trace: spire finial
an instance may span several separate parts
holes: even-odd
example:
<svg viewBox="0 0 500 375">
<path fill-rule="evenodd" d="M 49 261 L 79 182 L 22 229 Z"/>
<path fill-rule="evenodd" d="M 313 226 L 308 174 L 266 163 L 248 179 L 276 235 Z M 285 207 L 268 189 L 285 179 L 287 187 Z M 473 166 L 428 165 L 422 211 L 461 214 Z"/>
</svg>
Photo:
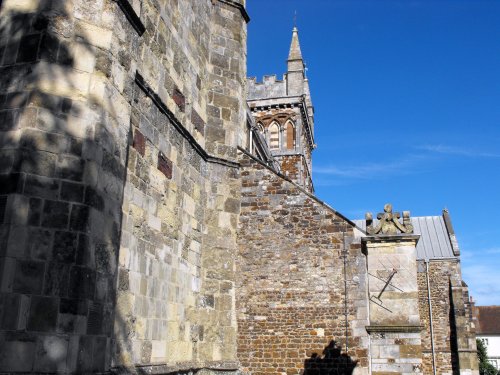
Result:
<svg viewBox="0 0 500 375">
<path fill-rule="evenodd" d="M 295 10 L 294 17 L 294 31 L 298 30 L 297 29 L 297 10 Z"/>
<path fill-rule="evenodd" d="M 293 29 L 292 35 L 292 39 L 289 53 L 288 60 L 302 60 L 302 56 L 299 41 L 298 34 L 298 30 L 296 26 Z"/>
</svg>

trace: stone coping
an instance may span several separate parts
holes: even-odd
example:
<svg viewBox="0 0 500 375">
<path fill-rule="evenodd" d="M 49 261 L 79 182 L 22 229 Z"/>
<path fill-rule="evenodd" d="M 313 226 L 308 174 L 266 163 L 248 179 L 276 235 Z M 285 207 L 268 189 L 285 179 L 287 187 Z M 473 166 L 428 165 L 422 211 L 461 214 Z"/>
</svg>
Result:
<svg viewBox="0 0 500 375">
<path fill-rule="evenodd" d="M 112 0 L 116 2 L 125 15 L 127 19 L 134 29 L 135 29 L 139 36 L 142 36 L 146 30 L 145 26 L 131 5 L 128 0 Z M 233 0 L 217 0 L 223 3 L 232 6 L 238 9 L 246 23 L 249 23 L 250 18 L 244 6 L 241 4 Z"/>
<path fill-rule="evenodd" d="M 418 234 L 396 234 L 394 235 L 384 235 L 366 236 L 361 238 L 362 243 L 375 243 L 394 242 L 413 241 L 418 242 L 421 236 Z"/>
<path fill-rule="evenodd" d="M 125 15 L 127 19 L 134 29 L 135 29 L 139 36 L 142 36 L 146 29 L 144 25 L 128 0 L 114 0 L 118 5 Z"/>
<path fill-rule="evenodd" d="M 250 18 L 245 8 L 245 6 L 240 3 L 239 3 L 234 0 L 218 0 L 219 2 L 227 4 L 230 6 L 236 7 L 240 12 L 242 16 L 246 23 L 248 23 L 250 22 Z"/>
<path fill-rule="evenodd" d="M 401 326 L 379 325 L 377 326 L 365 326 L 366 329 L 369 334 L 374 333 L 417 333 L 423 330 L 425 326 L 419 325 L 409 325 Z"/>
<path fill-rule="evenodd" d="M 309 192 L 296 183 L 286 176 L 270 167 L 253 155 L 243 148 L 238 145 L 238 150 L 250 158 L 264 167 L 271 172 L 293 185 L 299 190 L 335 215 L 339 217 L 355 228 L 359 229 L 354 222 L 353 222 L 348 218 L 341 213 L 337 211 L 325 202 L 321 200 L 315 195 Z"/>
<path fill-rule="evenodd" d="M 194 138 L 191 134 L 181 123 L 169 109 L 159 96 L 149 85 L 140 73 L 136 70 L 135 82 L 140 89 L 149 97 L 159 110 L 163 114 L 168 118 L 176 130 L 188 141 L 191 146 L 206 162 L 218 164 L 228 167 L 238 169 L 240 166 L 238 162 L 217 157 L 208 154 L 205 150 Z"/>
</svg>

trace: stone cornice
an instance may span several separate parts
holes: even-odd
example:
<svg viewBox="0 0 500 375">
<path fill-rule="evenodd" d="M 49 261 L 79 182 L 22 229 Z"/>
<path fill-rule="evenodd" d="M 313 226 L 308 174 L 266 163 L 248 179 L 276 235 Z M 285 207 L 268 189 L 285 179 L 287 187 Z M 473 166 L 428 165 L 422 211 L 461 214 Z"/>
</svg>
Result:
<svg viewBox="0 0 500 375">
<path fill-rule="evenodd" d="M 423 330 L 424 328 L 423 326 L 419 325 L 396 326 L 384 325 L 380 325 L 378 326 L 367 326 L 365 327 L 367 331 L 369 334 L 376 333 L 417 333 Z"/>
<path fill-rule="evenodd" d="M 189 143 L 193 148 L 204 160 L 208 162 L 222 165 L 233 168 L 239 168 L 240 166 L 238 162 L 225 159 L 210 155 L 204 149 L 194 138 L 191 134 L 180 122 L 158 95 L 147 83 L 139 72 L 136 72 L 135 82 L 144 93 L 150 98 L 160 111 L 162 113 L 167 117 L 175 128 Z"/>
<path fill-rule="evenodd" d="M 370 236 L 362 237 L 361 240 L 363 244 L 374 243 L 386 243 L 393 242 L 391 243 L 398 242 L 396 243 L 403 242 L 413 242 L 417 243 L 421 235 L 415 234 L 396 234 L 394 235 L 382 235 Z"/>
</svg>

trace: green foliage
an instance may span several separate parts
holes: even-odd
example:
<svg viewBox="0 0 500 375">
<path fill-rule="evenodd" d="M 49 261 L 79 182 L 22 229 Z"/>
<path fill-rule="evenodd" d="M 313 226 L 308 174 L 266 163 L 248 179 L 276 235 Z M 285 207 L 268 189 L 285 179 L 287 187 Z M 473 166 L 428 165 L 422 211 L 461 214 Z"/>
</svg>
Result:
<svg viewBox="0 0 500 375">
<path fill-rule="evenodd" d="M 477 347 L 477 352 L 479 363 L 479 367 L 480 375 L 496 375 L 500 374 L 492 364 L 488 362 L 487 357 L 487 350 L 486 346 L 482 340 L 480 339 L 476 339 Z"/>
</svg>

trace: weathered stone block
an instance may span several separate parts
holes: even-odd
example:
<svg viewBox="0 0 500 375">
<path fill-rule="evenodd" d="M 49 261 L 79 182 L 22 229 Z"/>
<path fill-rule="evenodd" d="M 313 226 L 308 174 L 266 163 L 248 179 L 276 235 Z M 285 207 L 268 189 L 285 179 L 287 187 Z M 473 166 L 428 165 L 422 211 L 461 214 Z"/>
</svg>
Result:
<svg viewBox="0 0 500 375">
<path fill-rule="evenodd" d="M 46 200 L 44 205 L 43 214 L 41 225 L 47 228 L 60 228 L 62 229 L 67 227 L 69 219 L 69 204 L 64 202 L 54 201 L 50 200 Z"/>
<path fill-rule="evenodd" d="M 168 179 L 172 179 L 172 174 L 173 168 L 172 161 L 168 159 L 165 155 L 160 152 L 158 155 L 158 170 L 165 175 Z"/>
<path fill-rule="evenodd" d="M 16 270 L 12 289 L 14 292 L 30 294 L 41 294 L 45 269 L 45 265 L 43 262 L 18 259 L 16 263 Z"/>
<path fill-rule="evenodd" d="M 57 199 L 59 191 L 59 181 L 54 179 L 40 176 L 26 175 L 26 182 L 24 192 L 28 195 L 50 199 Z"/>
<path fill-rule="evenodd" d="M 78 240 L 78 235 L 73 232 L 60 231 L 56 231 L 54 237 L 54 243 L 53 247 L 52 258 L 55 262 L 68 263 L 73 263 L 75 260 L 77 250 Z"/>
<path fill-rule="evenodd" d="M 193 124 L 195 129 L 202 134 L 204 134 L 205 122 L 200 116 L 197 111 L 193 108 L 192 110 L 191 117 L 191 121 Z"/>
<path fill-rule="evenodd" d="M 82 202 L 84 195 L 84 185 L 67 181 L 61 181 L 61 188 L 60 199 L 73 202 Z"/>
<path fill-rule="evenodd" d="M 90 186 L 87 186 L 85 190 L 85 198 L 84 200 L 85 204 L 100 211 L 104 210 L 104 199 L 101 194 L 101 193 L 97 191 L 97 190 Z"/>
<path fill-rule="evenodd" d="M 102 372 L 106 370 L 106 358 L 108 354 L 109 350 L 108 345 L 108 341 L 106 337 L 94 337 L 93 350 L 92 367 L 92 371 L 97 372 Z"/>
<path fill-rule="evenodd" d="M 61 373 L 67 371 L 66 363 L 68 351 L 69 339 L 66 337 L 46 335 L 39 337 L 36 350 L 36 357 L 34 367 L 34 371 L 46 373 Z"/>
<path fill-rule="evenodd" d="M 35 226 L 39 226 L 40 224 L 42 213 L 42 209 L 43 201 L 40 199 L 34 198 L 30 198 L 29 203 L 28 221 L 28 225 Z"/>
<path fill-rule="evenodd" d="M 44 289 L 44 295 L 58 296 L 65 297 L 68 293 L 69 280 L 70 272 L 71 265 L 62 263 L 48 263 L 46 272 L 45 276 Z"/>
<path fill-rule="evenodd" d="M 58 311 L 59 305 L 58 307 L 59 302 L 58 298 L 31 296 L 31 304 L 27 328 L 31 331 L 51 332 L 55 332 Z"/>
<path fill-rule="evenodd" d="M 78 205 L 74 204 L 71 209 L 71 213 L 70 220 L 69 229 L 75 231 L 80 231 L 84 232 L 88 231 L 90 225 L 89 221 L 90 209 L 87 205 Z"/>
<path fill-rule="evenodd" d="M 59 155 L 57 163 L 56 176 L 60 178 L 65 179 L 76 181 L 82 181 L 85 163 L 85 161 L 78 157 L 66 155 Z"/>
<path fill-rule="evenodd" d="M 176 87 L 175 87 L 172 94 L 172 98 L 182 113 L 183 112 L 185 111 L 185 107 L 186 103 L 185 97 L 180 90 Z"/>
<path fill-rule="evenodd" d="M 71 267 L 70 276 L 69 291 L 68 295 L 73 298 L 77 298 L 80 299 L 84 298 L 93 299 L 95 294 L 95 286 L 96 278 L 95 271 L 86 267 L 76 266 Z"/>
<path fill-rule="evenodd" d="M 22 332 L 4 332 L 0 334 L 0 364 L 2 371 L 11 372 L 32 372 L 35 357 L 36 343 L 36 336 L 33 334 Z"/>
<path fill-rule="evenodd" d="M 91 372 L 93 365 L 92 361 L 93 349 L 93 338 L 90 336 L 81 336 L 79 340 L 78 348 L 77 363 L 77 367 L 79 371 L 86 372 Z"/>
<path fill-rule="evenodd" d="M 29 34 L 21 37 L 16 62 L 21 63 L 33 62 L 37 60 L 38 48 L 40 42 L 41 36 L 40 34 Z"/>
<path fill-rule="evenodd" d="M 146 148 L 146 139 L 142 133 L 137 129 L 135 129 L 134 132 L 133 146 L 137 151 L 140 155 L 144 157 Z"/>
</svg>

